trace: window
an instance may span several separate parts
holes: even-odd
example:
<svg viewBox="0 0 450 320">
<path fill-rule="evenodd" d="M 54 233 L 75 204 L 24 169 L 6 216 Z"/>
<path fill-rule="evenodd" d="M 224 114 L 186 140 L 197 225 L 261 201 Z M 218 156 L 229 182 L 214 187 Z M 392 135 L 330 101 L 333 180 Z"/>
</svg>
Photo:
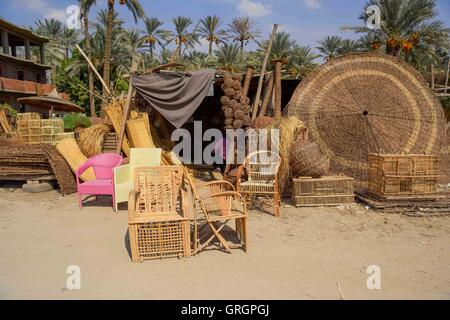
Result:
<svg viewBox="0 0 450 320">
<path fill-rule="evenodd" d="M 41 83 L 41 76 L 42 75 L 38 74 L 36 76 L 36 82 Z"/>
<path fill-rule="evenodd" d="M 2 67 L 0 65 L 0 78 L 2 75 Z"/>
<path fill-rule="evenodd" d="M 17 74 L 17 79 L 20 80 L 24 80 L 24 72 L 22 71 L 18 71 Z"/>
</svg>

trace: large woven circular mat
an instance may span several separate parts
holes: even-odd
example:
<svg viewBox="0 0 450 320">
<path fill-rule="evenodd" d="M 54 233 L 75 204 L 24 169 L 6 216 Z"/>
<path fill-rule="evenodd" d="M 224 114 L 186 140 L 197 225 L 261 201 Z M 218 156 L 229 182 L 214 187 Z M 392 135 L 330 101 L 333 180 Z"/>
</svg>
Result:
<svg viewBox="0 0 450 320">
<path fill-rule="evenodd" d="M 297 116 L 307 123 L 310 136 L 331 159 L 331 170 L 336 173 L 343 173 L 362 181 L 367 180 L 367 156 L 370 152 L 393 153 L 414 153 L 439 154 L 444 140 L 446 123 L 442 107 L 440 103 L 419 73 L 409 65 L 391 56 L 375 53 L 361 53 L 348 55 L 333 59 L 317 68 L 298 86 L 288 106 L 288 114 Z"/>
</svg>

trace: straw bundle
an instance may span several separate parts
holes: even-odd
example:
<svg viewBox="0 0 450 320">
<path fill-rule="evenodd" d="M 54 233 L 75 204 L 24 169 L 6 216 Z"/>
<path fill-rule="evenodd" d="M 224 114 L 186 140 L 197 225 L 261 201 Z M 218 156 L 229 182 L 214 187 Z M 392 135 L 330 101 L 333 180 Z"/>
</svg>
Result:
<svg viewBox="0 0 450 320">
<path fill-rule="evenodd" d="M 118 136 L 119 135 L 121 130 L 121 125 L 123 117 L 123 109 L 122 104 L 125 103 L 120 101 L 116 101 L 109 105 L 104 107 L 103 109 L 106 113 L 108 118 L 111 122 L 114 129 L 114 130 Z M 128 138 L 124 136 L 122 145 L 122 149 L 127 156 L 128 158 L 130 154 L 130 144 Z"/>
<path fill-rule="evenodd" d="M 292 175 L 289 164 L 291 148 L 294 142 L 300 139 L 306 139 L 307 132 L 305 124 L 301 120 L 294 116 L 291 117 L 275 119 L 273 124 L 265 128 L 272 129 L 274 128 L 279 129 L 279 154 L 281 158 L 281 162 L 279 170 L 279 187 L 281 194 L 286 195 L 291 192 L 291 185 Z"/>
<path fill-rule="evenodd" d="M 80 133 L 79 144 L 81 150 L 87 157 L 91 157 L 97 154 L 102 153 L 102 149 L 104 138 L 107 133 L 111 131 L 109 127 L 103 124 L 97 124 L 85 129 Z"/>
<path fill-rule="evenodd" d="M 59 142 L 56 146 L 56 148 L 61 155 L 66 161 L 69 165 L 74 173 L 81 165 L 85 163 L 87 159 L 85 155 L 81 151 L 75 139 L 71 138 L 67 138 Z M 90 169 L 86 170 L 80 178 L 84 181 L 95 180 L 95 175 L 93 169 L 89 168 Z"/>
</svg>

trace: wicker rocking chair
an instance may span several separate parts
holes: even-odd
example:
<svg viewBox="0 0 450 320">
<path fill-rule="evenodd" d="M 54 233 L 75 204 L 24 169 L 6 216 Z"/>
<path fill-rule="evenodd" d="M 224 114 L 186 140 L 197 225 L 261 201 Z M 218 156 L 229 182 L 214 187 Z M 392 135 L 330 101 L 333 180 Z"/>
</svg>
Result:
<svg viewBox="0 0 450 320">
<path fill-rule="evenodd" d="M 187 215 L 187 191 L 183 185 L 184 170 L 182 166 L 158 166 L 156 167 L 140 167 L 135 170 L 135 181 L 134 190 L 130 192 L 128 204 L 129 216 L 128 220 L 131 254 L 133 262 L 157 258 L 190 256 L 190 227 Z"/>
<path fill-rule="evenodd" d="M 196 254 L 201 251 L 210 244 L 212 240 L 217 239 L 225 251 L 231 254 L 231 249 L 237 248 L 241 248 L 246 252 L 248 247 L 247 234 L 247 213 L 245 201 L 239 193 L 235 192 L 232 184 L 223 180 L 213 181 L 197 187 L 188 173 L 187 176 L 195 201 L 197 207 L 203 215 L 205 223 L 199 228 L 197 226 L 197 213 L 195 214 L 194 223 L 194 244 L 193 253 Z M 235 220 L 236 228 L 236 232 L 239 239 L 239 243 L 232 243 L 226 240 L 221 233 L 230 220 Z M 211 233 L 206 233 L 199 238 L 199 234 L 207 225 L 211 229 Z M 207 194 L 202 197 L 201 194 Z"/>
<path fill-rule="evenodd" d="M 252 205 L 253 196 L 262 196 L 270 198 L 273 198 L 274 206 L 274 213 L 277 218 L 280 214 L 280 207 L 281 201 L 278 186 L 278 172 L 280 165 L 281 159 L 279 155 L 273 152 L 264 150 L 265 151 L 256 151 L 247 156 L 244 162 L 238 169 L 236 181 L 236 191 L 243 195 L 247 202 Z"/>
</svg>

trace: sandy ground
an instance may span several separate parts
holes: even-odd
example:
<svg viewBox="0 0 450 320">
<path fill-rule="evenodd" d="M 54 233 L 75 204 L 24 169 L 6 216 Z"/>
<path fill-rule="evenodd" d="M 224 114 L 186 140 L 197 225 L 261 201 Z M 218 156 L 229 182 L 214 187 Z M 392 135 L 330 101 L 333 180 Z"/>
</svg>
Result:
<svg viewBox="0 0 450 320">
<path fill-rule="evenodd" d="M 450 217 L 409 217 L 397 214 L 381 214 L 358 205 L 342 208 L 297 209 L 290 207 L 283 208 L 282 217 L 278 219 L 257 211 L 251 211 L 248 224 L 250 243 L 248 254 L 236 249 L 232 255 L 215 250 L 205 251 L 189 259 L 168 259 L 132 264 L 127 248 L 127 211 L 114 213 L 110 207 L 87 207 L 80 211 L 75 196 L 63 197 L 55 191 L 37 194 L 28 194 L 19 189 L 0 188 L 0 299 L 94 299 L 98 298 L 125 299 L 339 299 L 338 281 L 346 299 L 450 299 Z M 78 265 L 81 270 L 81 290 L 66 290 L 67 269 L 68 265 Z M 369 290 L 366 285 L 368 275 L 365 271 L 369 265 L 378 265 L 381 269 L 381 290 Z"/>
</svg>

